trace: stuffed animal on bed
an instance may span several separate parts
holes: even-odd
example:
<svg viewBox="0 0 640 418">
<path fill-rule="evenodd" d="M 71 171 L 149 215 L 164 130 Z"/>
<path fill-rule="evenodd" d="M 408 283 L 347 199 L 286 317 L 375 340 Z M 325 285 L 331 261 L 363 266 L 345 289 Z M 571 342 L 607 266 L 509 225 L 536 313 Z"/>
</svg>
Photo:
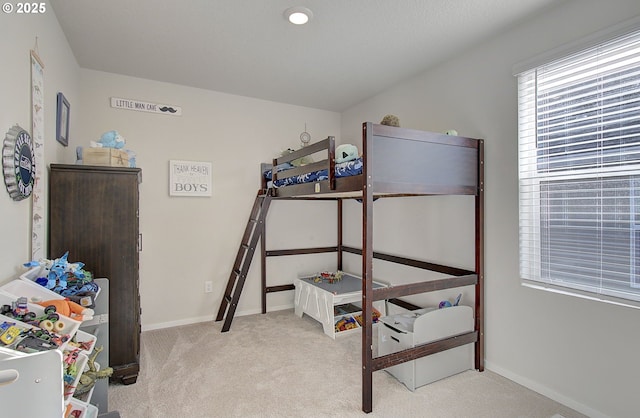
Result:
<svg viewBox="0 0 640 418">
<path fill-rule="evenodd" d="M 335 154 L 335 162 L 340 163 L 354 160 L 358 158 L 358 150 L 356 146 L 351 144 L 343 144 L 336 147 Z"/>
<path fill-rule="evenodd" d="M 295 167 L 298 167 L 306 165 L 314 162 L 312 157 L 310 156 L 303 156 L 303 157 L 293 160 L 289 163 Z M 281 151 L 281 156 L 285 156 L 295 151 L 296 150 L 294 150 L 290 148 L 286 148 L 288 149 Z"/>
</svg>

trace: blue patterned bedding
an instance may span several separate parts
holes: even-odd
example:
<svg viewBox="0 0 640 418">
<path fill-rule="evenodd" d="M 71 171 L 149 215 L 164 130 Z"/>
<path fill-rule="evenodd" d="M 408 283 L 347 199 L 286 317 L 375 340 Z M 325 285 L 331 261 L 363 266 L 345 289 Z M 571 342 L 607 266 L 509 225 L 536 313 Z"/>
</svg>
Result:
<svg viewBox="0 0 640 418">
<path fill-rule="evenodd" d="M 296 176 L 279 179 L 273 184 L 273 187 L 279 187 L 325 180 L 328 180 L 328 169 L 321 170 Z M 337 178 L 358 175 L 362 173 L 363 164 L 361 157 L 354 160 L 341 163 L 335 165 L 335 177 Z M 280 173 L 288 169 L 293 168 L 292 164 L 287 163 L 277 166 L 277 172 Z M 264 172 L 265 179 L 271 181 L 272 177 L 272 170 L 268 170 Z"/>
</svg>

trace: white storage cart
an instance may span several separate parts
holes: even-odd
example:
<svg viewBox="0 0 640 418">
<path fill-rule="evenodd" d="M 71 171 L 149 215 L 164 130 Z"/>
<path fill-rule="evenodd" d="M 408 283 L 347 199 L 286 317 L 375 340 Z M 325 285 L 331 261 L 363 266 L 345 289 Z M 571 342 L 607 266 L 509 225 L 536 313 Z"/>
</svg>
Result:
<svg viewBox="0 0 640 418">
<path fill-rule="evenodd" d="M 397 352 L 423 344 L 434 342 L 446 338 L 473 331 L 474 327 L 473 310 L 468 306 L 454 306 L 441 309 L 435 308 L 427 308 L 405 313 L 380 318 L 381 325 L 378 330 L 378 348 L 380 356 Z M 458 373 L 474 368 L 474 348 L 472 343 L 471 343 L 384 369 L 405 385 L 409 390 L 413 391 L 419 387 Z"/>
</svg>

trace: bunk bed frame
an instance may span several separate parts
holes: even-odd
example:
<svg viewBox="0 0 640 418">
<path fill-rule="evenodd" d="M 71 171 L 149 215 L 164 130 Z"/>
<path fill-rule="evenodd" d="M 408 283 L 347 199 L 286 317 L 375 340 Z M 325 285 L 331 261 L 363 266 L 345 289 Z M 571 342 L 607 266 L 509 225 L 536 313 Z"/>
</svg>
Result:
<svg viewBox="0 0 640 418">
<path fill-rule="evenodd" d="M 484 153 L 482 140 L 388 126 L 364 122 L 362 128 L 362 149 L 363 171 L 360 175 L 335 178 L 335 138 L 330 137 L 272 161 L 272 168 L 318 152 L 326 153 L 326 158 L 318 162 L 284 171 L 273 170 L 272 181 L 324 169 L 328 170 L 328 180 L 269 189 L 264 178 L 249 221 L 258 220 L 258 225 L 252 235 L 248 224 L 243 243 L 251 251 L 247 254 L 239 251 L 232 276 L 242 277 L 240 282 L 230 279 L 216 320 L 226 319 L 223 332 L 229 328 L 258 238 L 262 236 L 261 251 L 262 311 L 267 312 L 267 294 L 275 292 L 293 290 L 295 285 L 268 286 L 266 276 L 266 257 L 333 252 L 337 252 L 337 269 L 342 270 L 343 253 L 361 255 L 362 262 L 362 411 L 372 412 L 372 372 L 470 343 L 475 343 L 475 369 L 484 371 L 484 213 Z M 475 271 L 470 271 L 454 267 L 377 252 L 373 248 L 373 199 L 384 197 L 426 196 L 424 195 L 475 195 Z M 372 317 L 374 301 L 385 300 L 410 310 L 421 308 L 399 298 L 405 296 L 471 285 L 475 286 L 475 325 L 473 331 L 383 356 L 373 358 Z M 329 199 L 337 201 L 338 243 L 331 247 L 277 250 L 265 250 L 265 221 L 270 199 Z M 446 278 L 373 289 L 373 259 L 395 263 L 445 274 Z M 362 201 L 362 249 L 342 245 L 343 199 L 355 199 Z"/>
</svg>

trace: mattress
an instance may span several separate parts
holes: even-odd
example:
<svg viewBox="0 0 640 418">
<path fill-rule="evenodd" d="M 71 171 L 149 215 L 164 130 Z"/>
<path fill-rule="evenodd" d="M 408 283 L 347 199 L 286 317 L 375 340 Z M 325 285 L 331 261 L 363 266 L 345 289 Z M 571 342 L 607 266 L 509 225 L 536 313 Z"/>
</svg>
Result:
<svg viewBox="0 0 640 418">
<path fill-rule="evenodd" d="M 329 178 L 327 169 L 320 170 L 295 176 L 278 179 L 275 182 L 271 183 L 272 177 L 272 170 L 270 169 L 263 173 L 264 177 L 268 180 L 273 187 L 280 187 L 297 184 L 307 183 L 326 180 Z M 363 166 L 362 158 L 357 158 L 357 159 L 341 163 L 335 164 L 335 178 L 352 176 L 362 174 Z M 287 163 L 276 167 L 279 176 L 283 176 L 282 172 L 295 167 Z"/>
</svg>

